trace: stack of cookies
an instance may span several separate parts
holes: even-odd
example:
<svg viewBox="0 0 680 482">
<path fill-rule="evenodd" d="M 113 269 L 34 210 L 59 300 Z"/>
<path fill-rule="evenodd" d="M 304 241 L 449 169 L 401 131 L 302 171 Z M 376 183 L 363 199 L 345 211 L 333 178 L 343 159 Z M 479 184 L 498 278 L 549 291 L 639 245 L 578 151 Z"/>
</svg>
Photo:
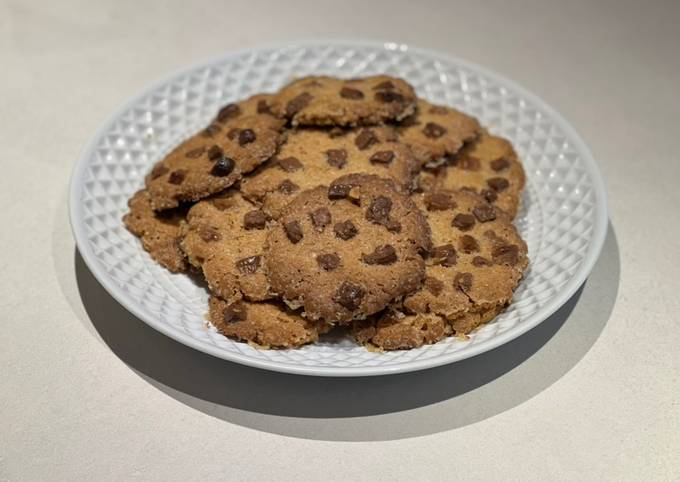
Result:
<svg viewBox="0 0 680 482">
<path fill-rule="evenodd" d="M 409 349 L 436 342 L 448 336 L 464 336 L 500 313 L 509 303 L 528 263 L 526 245 L 513 225 L 525 180 L 523 168 L 510 142 L 487 132 L 475 118 L 449 107 L 436 105 L 417 98 L 411 85 L 400 79 L 382 75 L 357 79 L 307 77 L 296 80 L 274 94 L 260 94 L 222 108 L 208 127 L 183 142 L 153 167 L 145 180 L 145 187 L 131 198 L 124 223 L 154 260 L 172 272 L 199 271 L 210 289 L 208 320 L 225 336 L 268 348 L 291 348 L 311 343 L 335 326 L 345 330 L 361 345 L 384 350 Z"/>
</svg>

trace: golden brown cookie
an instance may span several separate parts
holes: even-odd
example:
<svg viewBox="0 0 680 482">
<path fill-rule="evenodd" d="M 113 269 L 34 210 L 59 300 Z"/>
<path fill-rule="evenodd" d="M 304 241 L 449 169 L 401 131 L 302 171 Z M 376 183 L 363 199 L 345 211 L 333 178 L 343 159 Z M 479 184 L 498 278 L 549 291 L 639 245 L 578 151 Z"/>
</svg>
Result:
<svg viewBox="0 0 680 482">
<path fill-rule="evenodd" d="M 252 301 L 259 301 L 273 298 L 264 270 L 265 266 L 263 258 L 267 227 L 267 218 L 264 213 L 246 200 L 236 190 L 229 190 L 224 193 L 199 202 L 190 209 L 187 215 L 187 221 L 183 227 L 182 247 L 192 265 L 202 270 L 211 291 L 229 303 L 245 298 Z"/>
<path fill-rule="evenodd" d="M 421 253 L 430 247 L 429 229 L 423 215 L 410 198 L 398 192 L 390 181 L 371 175 L 353 174 L 336 179 L 329 187 L 319 187 L 301 193 L 288 205 L 275 227 L 269 230 L 265 254 L 268 277 L 272 287 L 293 308 L 304 307 L 306 318 L 342 323 L 366 317 L 382 309 L 390 302 L 412 292 L 420 286 L 425 269 Z"/>
<path fill-rule="evenodd" d="M 298 347 L 318 340 L 319 335 L 326 332 L 330 327 L 322 322 L 308 320 L 286 307 L 283 303 L 275 302 L 249 302 L 244 300 L 228 303 L 213 295 L 209 300 L 209 307 L 208 318 L 221 334 L 230 338 L 251 343 L 263 348 L 289 348 Z"/>
<path fill-rule="evenodd" d="M 464 335 L 493 318 L 508 305 L 528 263 L 526 245 L 520 237 L 506 213 L 490 204 L 481 196 L 467 192 L 442 190 L 418 196 L 417 203 L 424 211 L 432 231 L 433 246 L 426 261 L 427 266 L 423 287 L 418 291 L 406 297 L 399 308 L 403 315 L 390 313 L 371 323 L 355 324 L 355 336 L 363 343 L 369 343 L 384 349 L 397 349 L 414 348 L 423 344 L 435 342 L 450 333 Z M 416 327 L 425 327 L 421 337 L 413 335 Z M 448 324 L 449 328 L 442 328 L 442 323 Z"/>
<path fill-rule="evenodd" d="M 290 133 L 274 159 L 250 176 L 244 178 L 241 183 L 241 190 L 248 199 L 263 205 L 263 209 L 276 220 L 292 196 L 302 191 L 321 185 L 328 185 L 339 176 L 351 173 L 365 172 L 392 179 L 403 191 L 410 192 L 420 166 L 407 146 L 384 139 L 392 138 L 392 129 L 380 127 L 354 129 L 347 131 L 315 128 L 294 130 Z"/>
<path fill-rule="evenodd" d="M 435 165 L 443 162 L 445 157 L 457 153 L 465 143 L 476 138 L 481 131 L 481 127 L 476 119 L 450 107 L 432 104 L 422 99 L 418 99 L 416 113 L 404 120 L 403 124 L 397 128 L 399 135 L 399 141 L 409 145 L 417 159 L 423 164 Z"/>
<path fill-rule="evenodd" d="M 283 87 L 272 101 L 272 111 L 279 116 L 290 120 L 292 125 L 339 126 L 374 125 L 387 121 L 398 121 L 414 113 L 416 97 L 412 87 L 402 79 L 381 75 L 369 77 L 353 79 L 341 79 L 323 76 L 312 76 L 300 78 Z"/>
<path fill-rule="evenodd" d="M 153 259 L 171 272 L 182 272 L 187 270 L 186 258 L 180 247 L 181 233 L 181 224 L 186 216 L 186 208 L 178 208 L 158 213 L 153 210 L 151 206 L 150 196 L 146 190 L 140 190 L 133 195 L 128 202 L 130 210 L 123 218 L 123 222 L 129 231 L 140 238 L 143 247 Z"/>
</svg>

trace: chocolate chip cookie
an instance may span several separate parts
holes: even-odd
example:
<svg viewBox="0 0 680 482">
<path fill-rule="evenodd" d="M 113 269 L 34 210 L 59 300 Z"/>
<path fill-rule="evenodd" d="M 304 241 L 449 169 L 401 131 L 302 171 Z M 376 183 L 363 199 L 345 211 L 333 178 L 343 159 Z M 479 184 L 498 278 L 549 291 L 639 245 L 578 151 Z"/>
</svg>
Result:
<svg viewBox="0 0 680 482">
<path fill-rule="evenodd" d="M 156 164 L 146 178 L 146 185 L 151 197 L 152 207 L 156 210 L 170 209 L 177 206 L 184 201 L 196 201 L 227 188 L 240 179 L 242 174 L 250 172 L 275 154 L 282 139 L 280 121 L 270 115 L 264 114 L 240 116 L 232 121 L 214 122 L 201 132 L 184 141 L 166 156 L 163 160 Z"/>
<path fill-rule="evenodd" d="M 521 163 L 510 142 L 500 137 L 483 132 L 477 140 L 466 145 L 457 155 L 453 157 L 443 166 L 435 170 L 432 186 L 436 189 L 463 189 L 480 194 L 493 204 L 504 210 L 512 217 L 516 216 L 525 182 L 525 174 Z"/>
<path fill-rule="evenodd" d="M 476 119 L 450 107 L 432 104 L 422 99 L 418 99 L 416 113 L 405 119 L 402 125 L 398 127 L 400 141 L 410 146 L 416 157 L 424 164 L 435 165 L 443 162 L 446 157 L 458 152 L 465 143 L 474 139 L 479 135 L 481 128 Z"/>
<path fill-rule="evenodd" d="M 387 304 L 416 290 L 421 284 L 425 269 L 422 253 L 430 249 L 430 231 L 424 216 L 409 197 L 398 192 L 391 181 L 372 175 L 352 174 L 338 178 L 328 187 L 319 187 L 300 193 L 285 209 L 276 226 L 269 231 L 265 253 L 268 277 L 273 290 L 281 296 L 293 309 L 302 306 L 308 319 L 323 319 L 328 322 L 344 323 L 370 315 L 384 308 Z"/>
<path fill-rule="evenodd" d="M 213 295 L 209 300 L 209 308 L 208 319 L 220 333 L 227 337 L 254 344 L 261 348 L 293 348 L 318 340 L 319 335 L 326 332 L 330 327 L 322 322 L 307 320 L 281 303 L 273 302 L 250 302 L 241 300 L 229 303 Z"/>
<path fill-rule="evenodd" d="M 433 245 L 426 260 L 427 267 L 422 289 L 406 297 L 399 308 L 400 314 L 389 313 L 381 319 L 354 325 L 355 335 L 360 342 L 374 345 L 384 349 L 407 349 L 434 342 L 449 334 L 464 335 L 493 318 L 508 305 L 528 263 L 526 245 L 519 235 L 505 212 L 490 204 L 481 196 L 467 192 L 441 190 L 418 196 L 417 203 L 424 211 L 431 228 Z M 421 327 L 424 333 L 419 336 L 414 331 Z"/>
<path fill-rule="evenodd" d="M 282 210 L 292 197 L 301 191 L 321 185 L 328 185 L 336 178 L 345 174 L 363 172 L 390 178 L 405 192 L 411 191 L 420 166 L 407 146 L 386 139 L 392 139 L 392 129 L 381 127 L 352 129 L 347 131 L 314 128 L 293 130 L 287 137 L 286 141 L 275 158 L 252 175 L 244 178 L 241 183 L 241 190 L 247 198 L 262 205 L 264 211 L 274 218 L 278 218 Z"/>
<path fill-rule="evenodd" d="M 192 265 L 202 270 L 211 291 L 229 303 L 245 298 L 252 301 L 259 301 L 273 298 L 264 270 L 265 266 L 263 255 L 268 219 L 264 213 L 246 200 L 236 190 L 229 190 L 224 193 L 198 202 L 188 211 L 186 223 L 183 227 L 182 247 Z"/>
<path fill-rule="evenodd" d="M 145 190 L 139 190 L 128 202 L 130 211 L 123 217 L 123 221 L 128 230 L 140 239 L 144 248 L 156 262 L 172 272 L 182 272 L 187 270 L 186 258 L 180 247 L 181 233 L 181 224 L 186 216 L 186 208 L 178 208 L 158 213 L 152 209 L 149 193 Z"/>
<path fill-rule="evenodd" d="M 416 97 L 413 88 L 401 79 L 383 75 L 354 79 L 341 79 L 323 76 L 309 76 L 294 81 L 282 88 L 272 101 L 272 111 L 281 117 L 288 119 L 292 125 L 341 126 L 374 125 L 387 121 L 398 121 L 414 113 Z"/>
</svg>

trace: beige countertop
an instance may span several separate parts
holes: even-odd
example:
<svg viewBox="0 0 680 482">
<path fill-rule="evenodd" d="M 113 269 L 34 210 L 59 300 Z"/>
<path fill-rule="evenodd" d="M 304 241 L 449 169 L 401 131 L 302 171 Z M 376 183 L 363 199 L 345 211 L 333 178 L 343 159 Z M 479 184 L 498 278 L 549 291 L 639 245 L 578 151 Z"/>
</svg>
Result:
<svg viewBox="0 0 680 482">
<path fill-rule="evenodd" d="M 680 2 L 550 2 L 340 1 L 284 2 L 251 0 L 243 2 L 117 2 L 0 0 L 0 201 L 3 205 L 0 244 L 0 480 L 256 479 L 307 480 L 321 479 L 677 480 L 680 476 L 680 72 Z M 610 226 L 603 253 L 587 283 L 563 309 L 530 333 L 488 354 L 427 372 L 378 378 L 342 380 L 295 377 L 237 366 L 193 351 L 152 330 L 113 301 L 96 282 L 76 252 L 68 224 L 66 189 L 71 169 L 83 146 L 106 117 L 130 96 L 168 72 L 225 51 L 303 37 L 384 38 L 439 50 L 479 63 L 512 78 L 550 103 L 578 129 L 600 163 L 610 195 Z"/>
</svg>

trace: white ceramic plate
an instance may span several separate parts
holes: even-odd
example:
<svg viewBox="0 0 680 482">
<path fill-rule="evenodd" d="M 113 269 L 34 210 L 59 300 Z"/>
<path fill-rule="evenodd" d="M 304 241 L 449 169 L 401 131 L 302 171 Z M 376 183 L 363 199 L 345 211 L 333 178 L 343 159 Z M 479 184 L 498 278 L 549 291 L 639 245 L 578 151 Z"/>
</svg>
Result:
<svg viewBox="0 0 680 482">
<path fill-rule="evenodd" d="M 399 44 L 344 41 L 312 41 L 235 52 L 168 77 L 125 104 L 96 134 L 75 167 L 70 188 L 71 223 L 80 254 L 96 277 L 112 296 L 144 322 L 185 345 L 231 361 L 277 371 L 320 376 L 359 376 L 388 374 L 429 368 L 464 359 L 506 343 L 543 321 L 570 298 L 587 277 L 598 256 L 607 231 L 606 192 L 594 159 L 574 129 L 543 101 L 512 82 L 479 66 L 439 53 Z M 148 168 L 184 138 L 206 125 L 220 106 L 258 92 L 273 91 L 296 76 L 315 73 L 348 77 L 382 73 L 405 77 L 420 94 L 433 102 L 447 104 L 477 116 L 490 130 L 511 140 L 524 162 L 528 180 L 522 208 L 515 223 L 529 247 L 530 268 L 508 310 L 464 341 L 454 338 L 414 350 L 379 353 L 370 352 L 346 339 L 328 339 L 296 350 L 257 350 L 246 344 L 227 339 L 206 325 L 207 293 L 184 275 L 173 275 L 154 263 L 120 221 L 128 199 L 141 185 Z"/>
</svg>

